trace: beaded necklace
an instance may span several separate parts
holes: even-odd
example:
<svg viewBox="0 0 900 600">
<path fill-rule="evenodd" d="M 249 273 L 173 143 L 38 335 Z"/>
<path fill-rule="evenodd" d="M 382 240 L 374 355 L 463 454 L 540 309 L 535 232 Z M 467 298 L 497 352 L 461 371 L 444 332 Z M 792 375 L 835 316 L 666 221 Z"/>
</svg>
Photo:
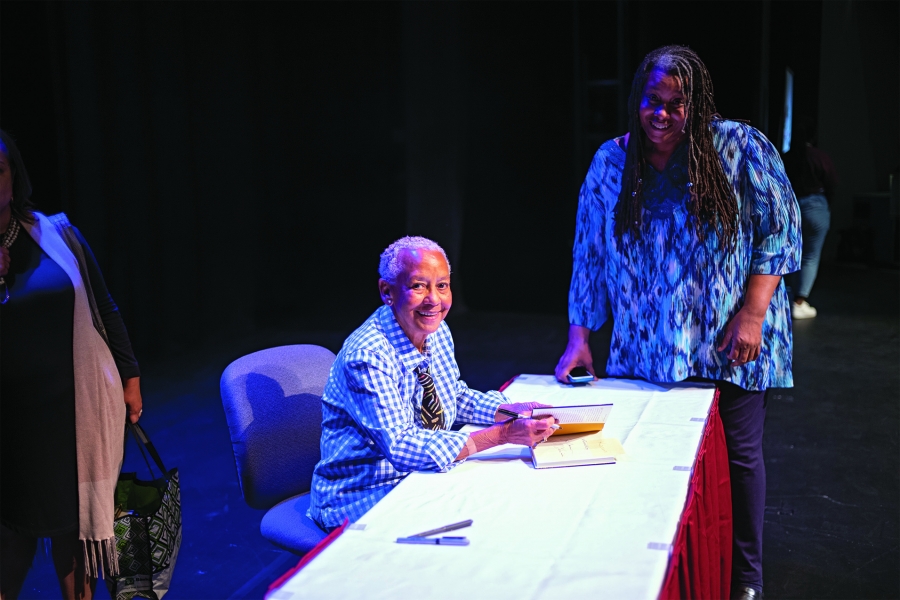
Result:
<svg viewBox="0 0 900 600">
<path fill-rule="evenodd" d="M 20 230 L 20 226 L 18 220 L 11 216 L 7 230 L 3 236 L 2 244 L 2 247 L 9 249 L 16 239 Z M 7 284 L 4 277 L 0 277 L 0 304 L 5 304 L 9 299 L 9 292 Z"/>
</svg>

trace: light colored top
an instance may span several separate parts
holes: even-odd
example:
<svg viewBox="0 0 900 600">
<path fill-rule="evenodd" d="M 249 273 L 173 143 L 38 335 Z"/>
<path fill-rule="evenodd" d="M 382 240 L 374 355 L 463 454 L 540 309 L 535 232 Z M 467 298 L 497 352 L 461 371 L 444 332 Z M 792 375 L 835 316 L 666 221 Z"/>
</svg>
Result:
<svg viewBox="0 0 900 600">
<path fill-rule="evenodd" d="M 443 322 L 437 331 L 426 338 L 424 354 L 418 351 L 400 327 L 389 307 L 382 306 L 346 340 L 332 367 L 322 400 L 321 460 L 314 469 L 309 517 L 327 529 L 340 525 L 346 516 L 355 522 L 412 471 L 444 471 L 452 467 L 469 435 L 448 429 L 455 423 L 492 424 L 499 404 L 506 402 L 503 395 L 495 391 L 485 393 L 472 390 L 461 380 L 449 327 Z M 429 368 L 443 411 L 445 429 L 434 431 L 423 428 L 421 417 L 422 389 L 415 372 L 419 366 Z"/>
<path fill-rule="evenodd" d="M 580 192 L 569 303 L 569 323 L 597 330 L 612 315 L 613 327 L 607 371 L 608 376 L 633 376 L 656 382 L 677 382 L 693 376 L 729 381 L 749 391 L 792 386 L 792 340 L 789 301 L 783 281 L 776 288 L 763 324 L 761 353 L 758 360 L 733 368 L 724 353 L 716 350 L 728 322 L 742 306 L 749 277 L 753 274 L 781 275 L 798 270 L 801 253 L 800 211 L 780 158 L 772 144 L 755 128 L 732 121 L 716 120 L 711 124 L 715 146 L 737 199 L 739 219 L 736 248 L 722 251 L 716 232 L 708 228 L 705 242 L 699 240 L 686 203 L 688 196 L 687 157 L 683 147 L 675 151 L 662 174 L 648 165 L 643 175 L 645 195 L 640 239 L 627 232 L 620 242 L 615 233 L 615 216 L 626 154 L 612 139 L 603 144 L 596 154 Z"/>
</svg>

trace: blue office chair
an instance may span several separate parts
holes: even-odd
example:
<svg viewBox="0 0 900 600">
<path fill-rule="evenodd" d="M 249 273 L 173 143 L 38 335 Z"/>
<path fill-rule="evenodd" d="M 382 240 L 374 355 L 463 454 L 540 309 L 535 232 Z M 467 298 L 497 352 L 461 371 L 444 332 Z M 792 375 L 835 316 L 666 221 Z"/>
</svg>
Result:
<svg viewBox="0 0 900 600">
<path fill-rule="evenodd" d="M 261 535 L 276 546 L 299 555 L 305 554 L 327 535 L 306 514 L 310 500 L 309 492 L 313 468 L 320 459 L 321 399 L 335 355 L 327 349 L 313 345 L 289 345 L 262 350 L 237 359 L 226 368 L 220 380 L 221 396 L 230 432 L 242 495 L 250 507 L 267 510 L 260 524 Z"/>
</svg>

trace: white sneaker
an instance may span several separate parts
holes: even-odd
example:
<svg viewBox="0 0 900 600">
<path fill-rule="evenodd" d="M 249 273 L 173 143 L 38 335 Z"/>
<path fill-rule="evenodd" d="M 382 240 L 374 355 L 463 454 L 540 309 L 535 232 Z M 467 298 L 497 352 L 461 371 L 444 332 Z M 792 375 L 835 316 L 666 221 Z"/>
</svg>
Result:
<svg viewBox="0 0 900 600">
<path fill-rule="evenodd" d="M 807 319 L 816 317 L 817 313 L 816 309 L 810 305 L 807 301 L 803 300 L 800 304 L 793 302 L 791 304 L 791 310 L 792 318 L 795 320 Z"/>
</svg>

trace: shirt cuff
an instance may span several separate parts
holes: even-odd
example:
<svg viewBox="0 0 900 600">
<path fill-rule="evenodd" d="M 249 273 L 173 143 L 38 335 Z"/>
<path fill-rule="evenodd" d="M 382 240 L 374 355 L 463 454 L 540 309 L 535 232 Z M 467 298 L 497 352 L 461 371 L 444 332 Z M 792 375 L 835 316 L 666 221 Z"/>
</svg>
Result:
<svg viewBox="0 0 900 600">
<path fill-rule="evenodd" d="M 140 377 L 140 370 L 137 364 L 122 366 L 118 367 L 119 374 L 123 384 L 126 380 L 131 378 Z"/>
<path fill-rule="evenodd" d="M 792 255 L 776 254 L 754 253 L 751 262 L 750 274 L 767 275 L 783 275 L 797 271 L 800 267 L 798 258 Z"/>
<path fill-rule="evenodd" d="M 438 472 L 445 472 L 454 466 L 463 462 L 455 460 L 465 446 L 469 435 L 456 431 L 445 431 L 441 431 L 442 437 L 446 437 L 440 448 L 429 449 L 429 453 L 436 464 Z"/>
<path fill-rule="evenodd" d="M 598 331 L 606 322 L 607 318 L 605 312 L 601 313 L 597 311 L 588 311 L 570 307 L 568 312 L 569 324 L 586 328 L 592 331 Z"/>
<path fill-rule="evenodd" d="M 473 414 L 473 424 L 494 424 L 497 410 L 501 404 L 509 403 L 509 400 L 501 393 L 497 391 L 490 391 L 483 394 L 482 401 L 475 403 Z"/>
</svg>

